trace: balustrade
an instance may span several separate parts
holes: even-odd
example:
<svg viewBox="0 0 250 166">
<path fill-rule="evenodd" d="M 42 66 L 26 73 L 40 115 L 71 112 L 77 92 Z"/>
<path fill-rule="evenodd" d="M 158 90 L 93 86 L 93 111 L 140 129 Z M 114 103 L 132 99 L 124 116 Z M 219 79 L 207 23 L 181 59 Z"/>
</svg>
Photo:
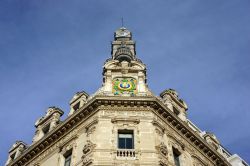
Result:
<svg viewBox="0 0 250 166">
<path fill-rule="evenodd" d="M 135 150 L 133 149 L 118 149 L 117 152 L 117 157 L 135 157 Z"/>
</svg>

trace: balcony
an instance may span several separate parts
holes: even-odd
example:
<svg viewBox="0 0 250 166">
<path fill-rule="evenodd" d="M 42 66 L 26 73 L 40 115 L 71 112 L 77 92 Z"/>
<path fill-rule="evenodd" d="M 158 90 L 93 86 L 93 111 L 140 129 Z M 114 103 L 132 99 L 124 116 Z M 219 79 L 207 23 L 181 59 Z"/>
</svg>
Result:
<svg viewBox="0 0 250 166">
<path fill-rule="evenodd" d="M 136 156 L 135 150 L 133 149 L 118 149 L 117 152 L 117 157 L 122 158 L 135 158 Z"/>
</svg>

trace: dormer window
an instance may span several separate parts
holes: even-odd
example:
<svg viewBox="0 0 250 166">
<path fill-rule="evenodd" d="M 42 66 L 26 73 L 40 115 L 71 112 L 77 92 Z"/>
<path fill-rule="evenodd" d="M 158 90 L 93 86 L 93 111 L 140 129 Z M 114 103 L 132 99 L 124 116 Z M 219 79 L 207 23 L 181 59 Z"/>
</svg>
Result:
<svg viewBox="0 0 250 166">
<path fill-rule="evenodd" d="M 10 150 L 9 151 L 8 160 L 7 160 L 5 165 L 7 166 L 11 162 L 20 156 L 24 151 L 27 147 L 27 144 L 21 141 L 16 141 L 12 146 Z"/>
<path fill-rule="evenodd" d="M 174 107 L 173 108 L 173 112 L 178 116 L 180 113 L 180 111 Z"/>
<path fill-rule="evenodd" d="M 50 124 L 49 124 L 45 126 L 42 130 L 45 136 L 49 131 L 50 127 Z"/>
<path fill-rule="evenodd" d="M 70 111 L 68 115 L 70 116 L 70 115 L 74 114 L 74 112 L 78 111 L 82 106 L 86 104 L 89 96 L 86 92 L 82 91 L 81 92 L 77 92 L 70 101 Z"/>
<path fill-rule="evenodd" d="M 73 108 L 76 112 L 80 107 L 80 100 L 78 103 L 73 106 Z"/>
<path fill-rule="evenodd" d="M 16 155 L 16 152 L 15 152 L 11 155 L 10 156 L 11 160 L 14 160 Z"/>
</svg>

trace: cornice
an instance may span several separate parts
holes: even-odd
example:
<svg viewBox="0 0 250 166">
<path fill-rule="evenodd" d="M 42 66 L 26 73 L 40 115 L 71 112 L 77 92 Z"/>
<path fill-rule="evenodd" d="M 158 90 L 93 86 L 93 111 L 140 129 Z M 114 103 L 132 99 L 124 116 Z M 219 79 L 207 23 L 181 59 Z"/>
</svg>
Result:
<svg viewBox="0 0 250 166">
<path fill-rule="evenodd" d="M 97 102 L 96 98 L 92 98 L 92 99 L 71 116 L 66 119 L 65 121 L 58 125 L 55 129 L 50 132 L 40 140 L 37 142 L 33 144 L 27 149 L 25 150 L 23 154 L 18 157 L 12 162 L 7 166 L 22 166 L 28 163 L 44 150 L 61 138 L 80 122 L 87 117 L 96 110 L 99 105 L 98 100 Z"/>
<path fill-rule="evenodd" d="M 194 145 L 196 148 L 197 149 L 201 152 L 217 165 L 220 166 L 230 166 L 231 164 L 220 154 L 215 150 L 209 144 L 187 125 L 187 123 L 186 123 L 180 119 L 162 103 L 159 99 L 155 98 L 155 102 L 153 107 L 158 115 L 160 115 L 162 118 L 164 120 L 181 135 Z"/>
<path fill-rule="evenodd" d="M 155 97 L 132 97 L 110 96 L 95 96 L 76 112 L 59 125 L 47 135 L 43 138 L 29 147 L 25 152 L 11 163 L 7 166 L 21 166 L 27 163 L 39 154 L 44 150 L 61 138 L 68 132 L 74 128 L 78 124 L 94 112 L 100 105 L 105 106 L 118 106 L 147 108 L 149 107 L 153 108 L 156 113 L 166 122 L 180 134 L 188 140 L 201 152 L 205 155 L 218 166 L 230 166 L 230 163 L 221 155 L 216 151 L 202 138 L 196 133 L 184 122 L 180 119 L 159 100 Z"/>
</svg>

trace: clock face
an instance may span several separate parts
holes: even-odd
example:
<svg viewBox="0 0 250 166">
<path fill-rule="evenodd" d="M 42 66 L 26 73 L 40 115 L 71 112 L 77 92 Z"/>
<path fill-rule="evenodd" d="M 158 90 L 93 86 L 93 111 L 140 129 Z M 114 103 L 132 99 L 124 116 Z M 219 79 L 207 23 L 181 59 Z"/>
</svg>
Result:
<svg viewBox="0 0 250 166">
<path fill-rule="evenodd" d="M 136 79 L 132 78 L 115 78 L 113 81 L 113 92 L 115 95 L 126 94 L 130 94 L 134 95 L 136 92 L 136 87 L 137 83 Z"/>
</svg>

